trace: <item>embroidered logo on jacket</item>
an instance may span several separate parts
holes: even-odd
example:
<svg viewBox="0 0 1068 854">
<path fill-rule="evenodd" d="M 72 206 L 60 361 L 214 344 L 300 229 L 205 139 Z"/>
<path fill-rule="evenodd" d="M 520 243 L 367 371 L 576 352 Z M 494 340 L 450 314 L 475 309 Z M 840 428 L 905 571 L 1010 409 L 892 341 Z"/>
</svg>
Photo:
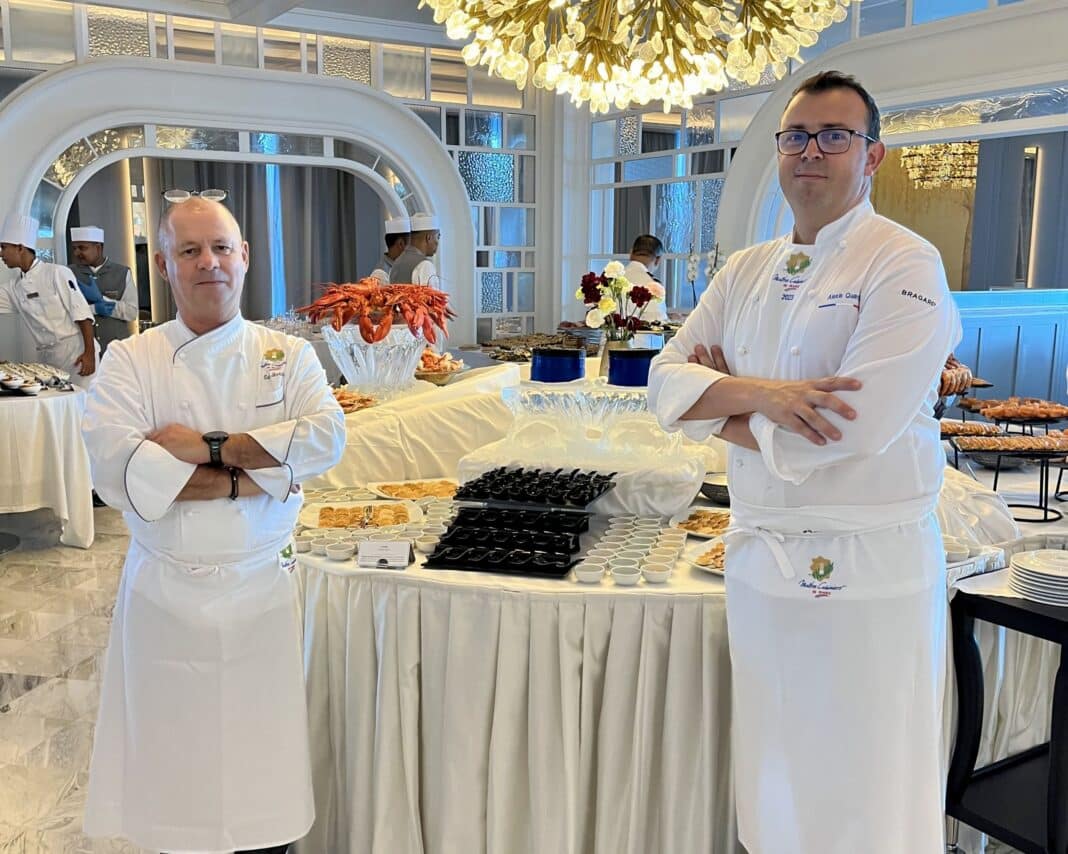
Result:
<svg viewBox="0 0 1068 854">
<path fill-rule="evenodd" d="M 786 272 L 791 275 L 797 275 L 803 271 L 811 265 L 811 258 L 802 252 L 797 252 L 787 258 Z"/>
<path fill-rule="evenodd" d="M 828 582 L 835 569 L 833 561 L 818 555 L 811 560 L 809 573 L 812 580 L 803 577 L 799 582 L 799 586 L 804 589 L 811 590 L 814 598 L 828 598 L 835 592 L 845 589 L 845 585 L 835 585 Z"/>
<path fill-rule="evenodd" d="M 265 351 L 262 356 L 261 361 L 261 368 L 265 380 L 271 380 L 283 376 L 286 365 L 286 357 L 284 351 L 280 349 L 274 348 Z"/>
</svg>

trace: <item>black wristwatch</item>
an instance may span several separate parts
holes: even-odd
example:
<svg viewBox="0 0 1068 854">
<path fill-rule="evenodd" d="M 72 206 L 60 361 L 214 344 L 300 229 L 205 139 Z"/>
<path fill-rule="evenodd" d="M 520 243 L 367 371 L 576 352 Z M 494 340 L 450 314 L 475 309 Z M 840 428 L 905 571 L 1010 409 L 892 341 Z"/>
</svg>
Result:
<svg viewBox="0 0 1068 854">
<path fill-rule="evenodd" d="M 220 468 L 223 464 L 221 453 L 222 444 L 229 438 L 229 434 L 222 431 L 214 431 L 203 434 L 202 438 L 209 445 L 210 461 L 210 465 Z"/>
</svg>

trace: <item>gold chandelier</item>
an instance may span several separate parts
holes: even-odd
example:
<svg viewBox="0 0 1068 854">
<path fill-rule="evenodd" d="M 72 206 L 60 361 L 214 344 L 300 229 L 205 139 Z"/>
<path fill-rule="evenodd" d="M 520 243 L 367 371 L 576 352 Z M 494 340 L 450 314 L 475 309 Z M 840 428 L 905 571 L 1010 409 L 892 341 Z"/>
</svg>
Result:
<svg viewBox="0 0 1068 854">
<path fill-rule="evenodd" d="M 694 96 L 727 87 L 728 77 L 754 86 L 769 65 L 778 79 L 786 74 L 788 58 L 797 58 L 802 47 L 815 45 L 818 32 L 846 18 L 848 4 L 857 0 L 603 0 L 419 0 L 433 9 L 435 23 L 445 23 L 449 38 L 468 41 L 461 53 L 468 66 L 485 65 L 491 73 L 514 82 L 520 90 L 528 84 L 569 95 L 575 104 L 588 103 L 594 113 L 662 100 L 666 112 L 673 104 L 690 108 Z"/>
<path fill-rule="evenodd" d="M 975 141 L 958 142 L 902 147 L 901 162 L 917 188 L 927 189 L 950 188 L 962 189 L 975 187 L 977 171 L 979 143 Z"/>
</svg>

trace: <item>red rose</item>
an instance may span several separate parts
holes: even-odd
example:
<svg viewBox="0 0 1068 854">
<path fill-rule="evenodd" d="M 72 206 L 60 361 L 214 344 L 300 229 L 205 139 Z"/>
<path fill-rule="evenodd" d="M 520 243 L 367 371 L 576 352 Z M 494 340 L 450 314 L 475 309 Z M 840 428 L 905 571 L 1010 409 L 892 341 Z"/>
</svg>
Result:
<svg viewBox="0 0 1068 854">
<path fill-rule="evenodd" d="M 643 308 L 653 297 L 652 293 L 645 287 L 640 285 L 635 285 L 630 291 L 628 295 L 629 300 L 639 309 Z"/>
</svg>

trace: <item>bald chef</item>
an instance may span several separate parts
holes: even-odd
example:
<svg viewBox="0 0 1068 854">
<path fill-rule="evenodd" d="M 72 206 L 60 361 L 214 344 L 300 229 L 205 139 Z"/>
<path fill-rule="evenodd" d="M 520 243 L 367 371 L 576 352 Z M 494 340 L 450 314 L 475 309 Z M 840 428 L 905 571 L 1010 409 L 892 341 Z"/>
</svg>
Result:
<svg viewBox="0 0 1068 854">
<path fill-rule="evenodd" d="M 110 342 L 128 337 L 134 330 L 138 315 L 138 293 L 130 268 L 113 261 L 104 254 L 104 230 L 95 226 L 71 227 L 72 262 L 71 269 L 77 278 L 80 289 L 97 317 L 96 332 L 103 353 Z"/>
<path fill-rule="evenodd" d="M 72 383 L 87 388 L 96 369 L 100 349 L 93 336 L 93 313 L 78 287 L 73 272 L 64 266 L 40 260 L 36 253 L 39 222 L 30 216 L 10 214 L 0 229 L 0 256 L 8 268 L 20 270 L 20 275 L 13 281 L 0 284 L 0 313 L 15 312 L 23 319 L 35 343 L 38 361 L 69 372 Z"/>
<path fill-rule="evenodd" d="M 235 219 L 220 203 L 195 197 L 170 206 L 161 217 L 156 264 L 173 292 L 178 318 L 112 345 L 88 399 L 82 428 L 97 488 L 110 505 L 122 510 L 131 537 L 114 612 L 90 772 L 84 827 L 90 836 L 123 836 L 154 852 L 281 852 L 308 832 L 314 815 L 292 536 L 302 500 L 298 483 L 332 468 L 344 451 L 345 421 L 310 343 L 244 320 L 238 311 L 250 253 Z"/>
<path fill-rule="evenodd" d="M 396 217 L 386 221 L 384 225 L 384 238 L 387 249 L 380 260 L 378 267 L 371 272 L 370 276 L 383 284 L 389 284 L 390 278 L 390 273 L 395 262 L 407 248 L 410 240 L 410 222 L 408 217 Z"/>
<path fill-rule="evenodd" d="M 440 239 L 440 223 L 436 216 L 426 213 L 415 213 L 410 219 L 411 230 L 409 244 L 396 260 L 391 271 L 389 280 L 391 284 L 411 284 L 440 286 L 434 263 L 430 260 L 437 251 Z"/>
<path fill-rule="evenodd" d="M 682 328 L 651 366 L 649 404 L 664 427 L 700 440 L 717 433 L 731 444 L 728 466 L 732 518 L 726 539 L 727 618 L 732 669 L 734 771 L 739 837 L 749 854 L 935 854 L 944 850 L 941 745 L 946 613 L 945 558 L 935 510 L 946 460 L 933 410 L 943 365 L 962 330 L 937 249 L 922 238 L 874 212 L 869 197 L 872 177 L 885 156 L 878 109 L 870 94 L 852 77 L 829 70 L 807 80 L 792 94 L 775 137 L 780 185 L 794 215 L 794 232 L 732 254 Z"/>
</svg>

